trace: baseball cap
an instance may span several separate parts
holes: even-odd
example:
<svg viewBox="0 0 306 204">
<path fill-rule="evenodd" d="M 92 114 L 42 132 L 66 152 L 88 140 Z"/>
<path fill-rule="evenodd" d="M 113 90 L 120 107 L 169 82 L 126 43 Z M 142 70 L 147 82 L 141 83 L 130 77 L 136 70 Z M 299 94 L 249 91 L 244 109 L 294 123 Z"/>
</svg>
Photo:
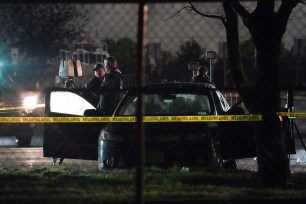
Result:
<svg viewBox="0 0 306 204">
<path fill-rule="evenodd" d="M 104 68 L 103 64 L 98 63 L 97 65 L 96 63 L 93 69 L 93 71 L 96 71 L 101 68 Z"/>
</svg>

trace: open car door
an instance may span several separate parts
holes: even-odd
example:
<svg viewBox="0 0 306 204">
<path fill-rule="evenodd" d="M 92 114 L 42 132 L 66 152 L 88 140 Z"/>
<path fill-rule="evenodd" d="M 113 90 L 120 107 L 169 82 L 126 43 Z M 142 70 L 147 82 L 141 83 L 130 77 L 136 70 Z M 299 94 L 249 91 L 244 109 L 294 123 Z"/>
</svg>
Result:
<svg viewBox="0 0 306 204">
<path fill-rule="evenodd" d="M 61 122 L 57 123 L 44 123 L 43 153 L 44 157 L 80 159 L 93 160 L 97 160 L 98 140 L 99 133 L 104 124 L 105 123 L 84 123 L 82 122 L 78 123 Z M 46 90 L 45 109 L 45 117 L 70 117 L 93 116 L 102 116 L 100 112 L 96 108 L 96 104 L 99 96 L 95 95 L 89 89 L 76 89 L 53 88 Z"/>
<path fill-rule="evenodd" d="M 224 160 L 233 159 L 239 159 L 244 158 L 257 157 L 255 138 L 255 133 L 254 128 L 256 127 L 253 123 L 260 123 L 260 121 L 256 122 L 244 121 L 239 121 L 235 122 L 220 122 L 221 134 L 222 156 Z M 285 136 L 285 141 L 287 149 L 287 154 L 295 154 L 295 144 L 294 139 L 288 130 L 285 126 L 285 122 L 284 117 L 282 123 L 284 124 Z M 227 113 L 233 115 L 243 115 L 244 113 L 243 109 L 238 107 L 234 107 Z"/>
</svg>

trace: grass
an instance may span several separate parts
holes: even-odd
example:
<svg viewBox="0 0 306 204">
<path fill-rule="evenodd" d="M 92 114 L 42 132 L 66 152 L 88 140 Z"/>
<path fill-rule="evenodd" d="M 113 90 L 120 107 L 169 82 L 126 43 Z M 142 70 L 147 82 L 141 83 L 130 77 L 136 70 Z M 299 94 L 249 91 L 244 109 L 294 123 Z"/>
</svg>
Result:
<svg viewBox="0 0 306 204">
<path fill-rule="evenodd" d="M 51 168 L 49 167 L 40 167 L 35 169 L 15 168 L 0 168 L 0 203 L 42 203 L 46 204 L 51 203 L 91 203 L 128 202 L 133 203 L 135 199 L 135 170 L 94 171 L 83 171 L 73 170 L 66 167 Z M 215 200 L 264 199 L 276 199 L 306 198 L 306 173 L 294 173 L 292 176 L 292 185 L 287 189 L 269 189 L 261 188 L 258 182 L 256 172 L 246 171 L 237 171 L 206 169 L 195 169 L 187 171 L 183 171 L 177 167 L 164 170 L 152 167 L 144 170 L 144 179 L 145 189 L 143 189 L 145 201 L 174 200 Z"/>
</svg>

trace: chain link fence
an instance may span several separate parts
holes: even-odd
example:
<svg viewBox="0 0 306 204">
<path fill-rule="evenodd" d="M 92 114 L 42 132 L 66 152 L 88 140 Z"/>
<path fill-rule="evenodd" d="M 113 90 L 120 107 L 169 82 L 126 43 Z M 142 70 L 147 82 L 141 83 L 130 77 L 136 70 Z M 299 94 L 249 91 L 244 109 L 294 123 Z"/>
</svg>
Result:
<svg viewBox="0 0 306 204">
<path fill-rule="evenodd" d="M 124 87 L 128 88 L 136 84 L 137 74 L 137 61 L 140 56 L 137 52 L 138 38 L 138 3 L 102 3 L 48 4 L 0 4 L 1 11 L 0 21 L 3 26 L 0 30 L 1 60 L 9 65 L 1 67 L 1 107 L 11 107 L 5 100 L 7 91 L 16 86 L 11 83 L 20 84 L 15 94 L 20 94 L 20 87 L 30 91 L 43 93 L 47 87 L 64 87 L 67 76 L 60 71 L 66 67 L 68 60 L 76 59 L 80 61 L 81 70 L 75 70 L 74 78 L 76 87 L 83 87 L 94 75 L 92 69 L 96 63 L 103 63 L 104 58 L 108 56 L 115 56 L 118 61 L 118 66 L 125 76 Z M 188 10 L 190 3 L 152 3 L 148 2 L 147 33 L 145 37 L 146 53 L 146 66 L 145 70 L 146 82 L 157 80 L 163 82 L 189 82 L 195 73 L 187 67 L 190 62 L 196 62 L 209 68 L 212 81 L 219 87 L 233 87 L 233 81 L 227 73 L 228 65 L 225 28 L 220 19 L 216 18 L 209 18 Z M 305 33 L 306 7 L 300 4 L 292 13 L 289 19 L 287 29 L 283 38 L 283 51 L 281 67 L 281 82 L 285 84 L 289 81 L 295 85 L 305 86 L 306 70 L 306 38 Z M 52 158 L 43 158 L 42 152 L 43 138 L 43 124 L 38 124 L 29 147 L 24 148 L 16 146 L 14 131 L 1 133 L 0 142 L 1 159 L 0 166 L 27 166 L 52 164 Z M 248 77 L 252 82 L 256 72 L 255 49 L 250 39 L 250 34 L 240 20 L 239 31 L 243 62 Z M 193 4 L 200 13 L 224 17 L 222 2 L 198 2 Z M 231 106 L 240 99 L 236 91 L 223 92 Z M 298 111 L 305 111 L 304 103 L 305 91 L 295 93 L 300 98 Z M 244 5 L 251 11 L 256 7 L 255 1 L 243 1 Z M 215 51 L 218 56 L 214 59 L 208 59 L 206 55 L 208 51 Z M 303 119 L 297 119 L 298 126 L 304 135 Z M 286 92 L 282 92 L 283 106 L 286 101 Z M 20 16 L 16 15 L 12 17 L 15 9 L 19 9 Z M 80 167 L 77 161 L 68 160 L 66 164 L 75 163 Z M 97 162 L 91 162 L 92 168 L 97 168 Z M 3 108 L 1 115 L 7 116 Z M 0 124 L 1 129 L 4 130 L 4 124 Z M 45 96 L 41 94 L 42 101 Z M 19 129 L 18 124 L 14 129 Z"/>
</svg>

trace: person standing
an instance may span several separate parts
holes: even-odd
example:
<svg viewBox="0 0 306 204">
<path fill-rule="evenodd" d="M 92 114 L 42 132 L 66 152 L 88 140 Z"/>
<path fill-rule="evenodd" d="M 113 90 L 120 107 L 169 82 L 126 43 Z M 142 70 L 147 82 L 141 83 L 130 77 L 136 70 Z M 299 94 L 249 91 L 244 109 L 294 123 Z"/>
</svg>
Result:
<svg viewBox="0 0 306 204">
<path fill-rule="evenodd" d="M 89 82 L 85 84 L 85 88 L 95 90 L 99 90 L 99 89 L 104 81 L 106 73 L 105 67 L 101 64 L 96 64 L 93 69 L 95 75 Z"/>
<path fill-rule="evenodd" d="M 105 58 L 104 63 L 106 70 L 106 74 L 104 82 L 101 85 L 101 89 L 102 93 L 100 98 L 99 107 L 105 115 L 112 115 L 116 107 L 120 100 L 122 95 L 119 91 L 123 89 L 123 75 L 121 71 L 117 66 L 117 61 L 115 57 L 111 56 Z"/>
<path fill-rule="evenodd" d="M 208 68 L 204 66 L 199 66 L 197 70 L 197 75 L 193 76 L 193 77 L 191 81 L 191 82 L 196 83 L 211 83 L 209 79 L 208 72 Z"/>
<path fill-rule="evenodd" d="M 103 83 L 105 79 L 106 73 L 106 72 L 105 68 L 103 64 L 96 64 L 93 69 L 94 73 L 95 76 L 88 82 L 85 84 L 85 88 L 90 89 L 91 91 L 91 99 L 92 99 L 94 104 L 99 105 L 100 95 L 101 90 L 100 90 Z"/>
<path fill-rule="evenodd" d="M 154 68 L 154 69 L 150 74 L 148 79 L 149 83 L 161 83 L 162 81 L 162 75 L 163 67 L 161 63 L 157 63 Z"/>
</svg>

